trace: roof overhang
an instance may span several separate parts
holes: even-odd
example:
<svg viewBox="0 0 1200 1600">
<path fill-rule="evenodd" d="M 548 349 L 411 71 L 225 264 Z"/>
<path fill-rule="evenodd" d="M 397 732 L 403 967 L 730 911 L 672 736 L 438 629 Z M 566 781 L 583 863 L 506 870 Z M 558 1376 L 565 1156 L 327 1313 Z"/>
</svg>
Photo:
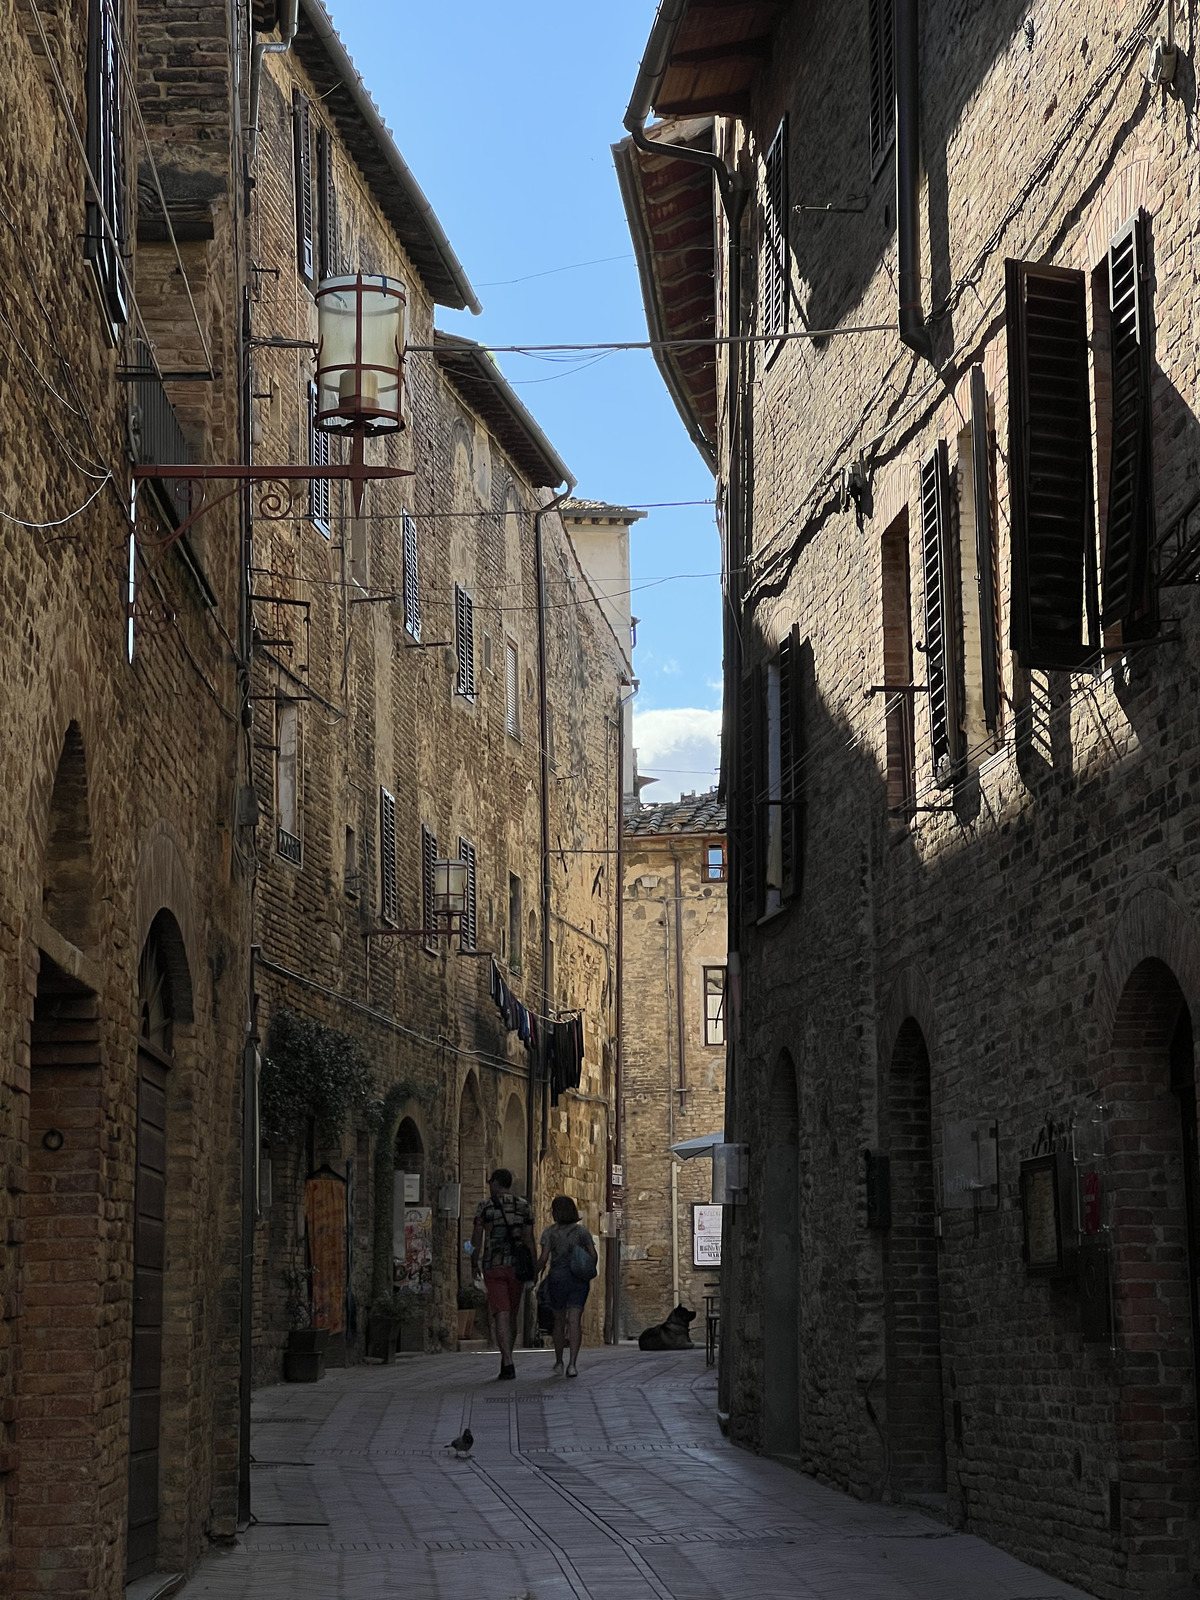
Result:
<svg viewBox="0 0 1200 1600">
<path fill-rule="evenodd" d="M 706 114 L 744 116 L 749 108 L 752 84 L 763 61 L 770 53 L 774 26 L 787 6 L 787 0 L 661 0 L 625 120 L 625 127 L 642 126 L 652 112 L 660 117 Z"/>
<path fill-rule="evenodd" d="M 451 308 L 479 313 L 482 309 L 469 280 L 429 202 L 403 158 L 320 0 L 300 0 L 300 25 L 292 47 L 312 79 L 332 120 L 435 303 Z"/>
<path fill-rule="evenodd" d="M 533 417 L 514 392 L 487 350 L 476 342 L 435 329 L 436 358 L 445 375 L 468 406 L 478 415 L 532 486 L 556 489 L 565 483 L 575 486 L 573 477 Z"/>
</svg>

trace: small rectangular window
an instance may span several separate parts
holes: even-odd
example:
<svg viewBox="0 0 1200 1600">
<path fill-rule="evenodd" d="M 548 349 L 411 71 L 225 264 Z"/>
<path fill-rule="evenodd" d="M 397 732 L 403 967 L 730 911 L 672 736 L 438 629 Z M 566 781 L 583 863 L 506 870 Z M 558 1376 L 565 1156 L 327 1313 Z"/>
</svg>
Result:
<svg viewBox="0 0 1200 1600">
<path fill-rule="evenodd" d="M 725 1014 L 726 968 L 721 966 L 703 968 L 705 1046 L 723 1046 L 725 1042 Z"/>
<path fill-rule="evenodd" d="M 456 583 L 454 591 L 455 631 L 455 650 L 457 659 L 456 694 L 474 702 L 476 695 L 476 684 L 474 646 L 474 609 L 472 597 Z"/>
<path fill-rule="evenodd" d="M 703 875 L 705 881 L 714 882 L 724 882 L 726 878 L 726 850 L 724 841 L 710 843 L 706 848 Z"/>
<path fill-rule="evenodd" d="M 308 390 L 309 466 L 328 467 L 332 460 L 332 435 L 316 426 L 317 406 L 317 391 L 315 383 L 310 383 Z M 330 535 L 331 479 L 314 479 L 310 480 L 309 502 L 310 516 L 316 528 L 327 539 Z"/>
<path fill-rule="evenodd" d="M 789 230 L 788 223 L 788 149 L 787 122 L 782 121 L 766 156 L 763 199 L 762 272 L 762 303 L 761 332 L 767 340 L 777 339 L 787 331 L 788 321 Z M 764 348 L 768 360 L 779 345 L 767 344 Z"/>
<path fill-rule="evenodd" d="M 911 816 L 915 795 L 914 777 L 915 757 L 913 702 L 911 607 L 908 515 L 905 509 L 883 534 L 881 544 L 883 661 L 883 690 L 885 709 L 887 796 L 889 814 L 907 819 Z"/>
<path fill-rule="evenodd" d="M 877 173 L 893 142 L 895 129 L 894 20 L 894 0 L 868 0 L 870 123 L 870 149 L 872 174 Z"/>
<path fill-rule="evenodd" d="M 509 877 L 508 959 L 508 965 L 514 973 L 522 971 L 522 887 L 520 878 L 510 872 Z"/>
<path fill-rule="evenodd" d="M 406 510 L 401 517 L 403 552 L 403 594 L 405 630 L 414 641 L 421 642 L 421 620 L 418 561 L 417 526 L 411 515 Z"/>
<path fill-rule="evenodd" d="M 128 321 L 128 299 L 122 259 L 125 246 L 125 216 L 122 85 L 119 54 L 119 43 L 122 20 L 118 0 L 91 0 L 88 17 L 86 96 L 88 163 L 99 193 L 88 183 L 86 193 L 84 255 L 90 264 L 112 330 Z"/>
<path fill-rule="evenodd" d="M 316 258 L 314 224 L 312 147 L 312 123 L 310 102 L 298 89 L 293 94 L 293 115 L 295 206 L 298 272 L 301 278 L 312 288 L 316 275 Z"/>
<path fill-rule="evenodd" d="M 276 785 L 277 853 L 297 866 L 301 860 L 298 783 L 299 779 L 298 756 L 299 708 L 294 701 L 280 700 L 276 702 Z"/>
<path fill-rule="evenodd" d="M 520 731 L 519 674 L 519 661 L 517 645 L 512 640 L 506 640 L 505 655 L 506 674 L 505 679 L 506 704 L 505 721 L 506 732 L 513 737 L 519 737 Z"/>
<path fill-rule="evenodd" d="M 318 183 L 320 195 L 320 277 L 324 279 L 336 276 L 340 270 L 340 245 L 332 134 L 323 128 L 317 133 Z"/>
<path fill-rule="evenodd" d="M 467 880 L 466 907 L 460 922 L 460 948 L 473 951 L 477 948 L 477 861 L 475 847 L 466 838 L 459 837 L 459 858 L 467 864 Z"/>
<path fill-rule="evenodd" d="M 392 926 L 399 925 L 398 904 L 396 809 L 395 797 L 385 788 L 380 789 L 380 875 L 381 895 L 380 904 L 382 920 Z"/>
<path fill-rule="evenodd" d="M 424 948 L 434 954 L 438 949 L 437 924 L 434 912 L 435 890 L 435 865 L 437 858 L 437 840 L 433 831 L 422 825 L 421 834 L 421 928 L 429 932 L 424 941 Z"/>
</svg>

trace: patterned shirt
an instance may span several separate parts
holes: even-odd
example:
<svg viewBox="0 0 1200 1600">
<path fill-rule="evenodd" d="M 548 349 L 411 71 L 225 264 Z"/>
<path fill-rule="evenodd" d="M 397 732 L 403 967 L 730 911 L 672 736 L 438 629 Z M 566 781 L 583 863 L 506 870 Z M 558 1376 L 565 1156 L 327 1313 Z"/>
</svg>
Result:
<svg viewBox="0 0 1200 1600">
<path fill-rule="evenodd" d="M 523 1238 L 525 1227 L 533 1228 L 533 1213 L 528 1201 L 518 1196 L 503 1195 L 500 1200 L 487 1199 L 478 1206 L 475 1215 L 475 1223 L 484 1225 L 489 1231 L 483 1249 L 483 1269 L 510 1267 L 514 1264 L 514 1247 Z"/>
</svg>

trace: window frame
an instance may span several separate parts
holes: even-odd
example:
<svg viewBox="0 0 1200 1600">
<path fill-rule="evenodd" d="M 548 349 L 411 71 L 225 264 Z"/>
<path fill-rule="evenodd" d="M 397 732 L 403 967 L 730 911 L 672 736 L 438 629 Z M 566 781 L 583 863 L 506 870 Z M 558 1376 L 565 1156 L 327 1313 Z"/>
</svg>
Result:
<svg viewBox="0 0 1200 1600">
<path fill-rule="evenodd" d="M 472 703 L 477 699 L 477 688 L 474 653 L 474 601 L 468 590 L 455 582 L 454 589 L 454 625 L 457 668 L 455 683 L 455 695 Z"/>
<path fill-rule="evenodd" d="M 705 883 L 726 882 L 728 874 L 728 856 L 726 840 L 722 839 L 716 843 L 708 842 L 704 847 L 704 859 L 702 867 L 702 878 Z M 711 858 L 715 851 L 719 858 L 715 866 Z"/>
<path fill-rule="evenodd" d="M 962 724 L 961 641 L 961 588 L 952 517 L 947 441 L 940 439 L 920 467 L 920 515 L 925 616 L 925 658 L 930 730 L 930 751 L 935 783 L 939 788 L 951 788 L 962 775 L 965 754 Z"/>
<path fill-rule="evenodd" d="M 728 989 L 727 966 L 723 964 L 705 964 L 702 969 L 702 989 L 704 1008 L 705 1048 L 723 1048 L 726 1043 L 726 1029 L 725 1006 Z M 710 979 L 713 974 L 720 974 L 719 996 L 715 1014 L 711 1009 L 710 1000 L 718 995 L 718 990 L 710 988 Z M 719 1038 L 712 1036 L 718 1028 L 720 1034 Z"/>
<path fill-rule="evenodd" d="M 391 926 L 399 926 L 396 802 L 395 796 L 382 784 L 380 790 L 380 920 Z"/>
<path fill-rule="evenodd" d="M 320 197 L 318 256 L 319 275 L 321 280 L 337 276 L 340 269 L 340 236 L 337 201 L 336 172 L 333 150 L 333 137 L 329 129 L 318 125 L 316 144 L 317 150 L 316 176 Z"/>
<path fill-rule="evenodd" d="M 477 950 L 478 924 L 477 880 L 477 853 L 474 845 L 461 835 L 458 840 L 459 859 L 467 864 L 466 907 L 459 924 L 459 949 L 473 951 Z"/>
<path fill-rule="evenodd" d="M 884 169 L 895 144 L 895 81 L 894 0 L 867 0 L 868 54 L 868 131 L 871 177 L 873 183 Z"/>
<path fill-rule="evenodd" d="M 419 559 L 416 521 L 406 508 L 401 514 L 403 580 L 404 629 L 417 644 L 421 641 L 422 633 L 419 580 Z"/>
<path fill-rule="evenodd" d="M 507 635 L 505 641 L 505 731 L 508 736 L 519 740 L 521 736 L 520 678 L 520 657 L 518 643 Z"/>
<path fill-rule="evenodd" d="M 308 388 L 308 450 L 310 466 L 326 467 L 332 464 L 332 435 L 317 426 L 318 400 L 316 383 L 310 381 Z M 309 479 L 309 518 L 316 530 L 327 540 L 331 539 L 332 523 L 332 479 Z"/>
<path fill-rule="evenodd" d="M 312 148 L 312 111 L 309 99 L 298 88 L 293 90 L 294 205 L 295 211 L 298 276 L 311 291 L 315 288 L 317 266 Z"/>
</svg>

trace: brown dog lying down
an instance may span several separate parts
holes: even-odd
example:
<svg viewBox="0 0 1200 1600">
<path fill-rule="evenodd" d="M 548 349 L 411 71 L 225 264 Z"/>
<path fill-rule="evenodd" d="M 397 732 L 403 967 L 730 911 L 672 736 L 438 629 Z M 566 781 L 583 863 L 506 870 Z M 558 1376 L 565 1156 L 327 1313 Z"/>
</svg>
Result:
<svg viewBox="0 0 1200 1600">
<path fill-rule="evenodd" d="M 697 1313 L 681 1305 L 677 1305 L 664 1322 L 646 1329 L 639 1336 L 638 1343 L 641 1350 L 654 1352 L 689 1349 L 694 1348 L 689 1331 L 690 1325 Z"/>
</svg>

